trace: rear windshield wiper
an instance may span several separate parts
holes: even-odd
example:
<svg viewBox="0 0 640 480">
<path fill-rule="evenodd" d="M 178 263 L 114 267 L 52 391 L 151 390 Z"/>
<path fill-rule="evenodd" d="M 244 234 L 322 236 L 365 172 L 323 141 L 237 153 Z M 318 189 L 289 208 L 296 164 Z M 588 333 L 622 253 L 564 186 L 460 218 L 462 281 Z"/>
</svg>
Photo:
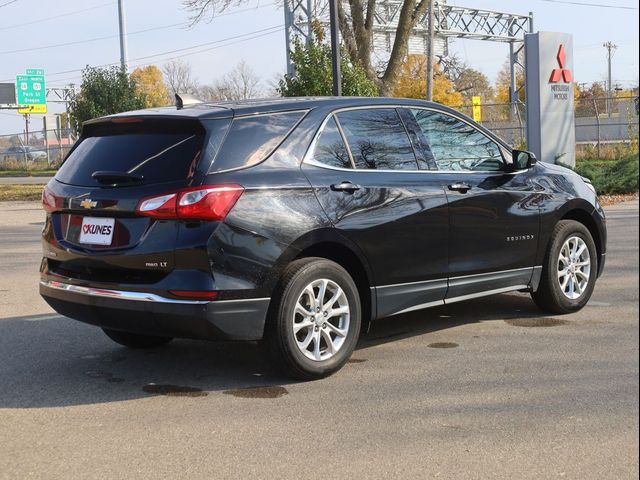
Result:
<svg viewBox="0 0 640 480">
<path fill-rule="evenodd" d="M 144 176 L 140 174 L 126 172 L 112 171 L 97 171 L 92 174 L 92 178 L 101 183 L 111 184 L 124 183 L 134 183 L 141 182 L 144 178 Z"/>
</svg>

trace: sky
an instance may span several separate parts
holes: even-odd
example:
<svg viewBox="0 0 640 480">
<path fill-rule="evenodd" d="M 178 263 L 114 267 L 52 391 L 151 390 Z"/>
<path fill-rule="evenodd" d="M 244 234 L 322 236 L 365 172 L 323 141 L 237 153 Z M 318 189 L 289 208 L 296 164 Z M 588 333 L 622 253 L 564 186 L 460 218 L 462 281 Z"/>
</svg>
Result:
<svg viewBox="0 0 640 480">
<path fill-rule="evenodd" d="M 172 58 L 181 58 L 190 64 L 195 77 L 203 84 L 212 83 L 244 59 L 262 80 L 264 90 L 268 91 L 275 78 L 285 72 L 284 15 L 279 0 L 246 0 L 212 19 L 189 28 L 189 12 L 185 11 L 180 0 L 125 0 L 128 24 L 129 61 L 131 68 L 152 63 L 161 66 Z M 70 83 L 80 84 L 82 68 L 87 65 L 97 66 L 119 62 L 118 16 L 116 0 L 0 0 L 0 82 L 11 82 L 28 67 L 45 69 L 48 87 L 61 87 Z M 574 74 L 576 81 L 589 83 L 604 80 L 606 76 L 606 55 L 602 43 L 611 41 L 618 45 L 613 60 L 613 80 L 623 86 L 638 85 L 639 32 L 638 27 L 638 0 L 449 0 L 448 4 L 522 14 L 533 12 L 535 30 L 566 32 L 574 34 Z M 470 66 L 479 69 L 493 81 L 508 55 L 508 44 L 457 39 L 450 42 L 450 53 L 455 54 Z M 15 112 L 0 109 L 0 135 L 24 132 L 24 118 Z M 36 130 L 42 127 L 42 115 L 32 115 L 30 129 Z M 63 106 L 49 105 L 50 113 L 62 111 Z M 607 5 L 603 7 L 579 5 L 574 3 Z"/>
</svg>

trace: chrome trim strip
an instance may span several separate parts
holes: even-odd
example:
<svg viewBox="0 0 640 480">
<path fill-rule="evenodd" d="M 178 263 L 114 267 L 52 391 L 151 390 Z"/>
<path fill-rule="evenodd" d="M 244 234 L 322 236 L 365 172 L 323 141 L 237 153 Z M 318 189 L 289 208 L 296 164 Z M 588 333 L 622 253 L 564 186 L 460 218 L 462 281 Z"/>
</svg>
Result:
<svg viewBox="0 0 640 480">
<path fill-rule="evenodd" d="M 445 305 L 444 300 L 440 300 L 436 301 L 430 302 L 416 305 L 391 314 L 388 316 L 393 316 L 410 312 L 423 309 L 439 306 Z"/>
<path fill-rule="evenodd" d="M 443 300 L 445 305 L 458 302 L 476 298 L 514 291 L 531 288 L 527 285 L 518 285 L 516 286 L 512 286 L 491 290 L 455 297 Z"/>
<path fill-rule="evenodd" d="M 113 298 L 121 300 L 151 302 L 177 304 L 183 304 L 200 305 L 209 303 L 209 300 L 196 300 L 172 299 L 160 296 L 153 293 L 124 291 L 86 287 L 64 283 L 56 281 L 40 281 L 40 285 L 51 289 L 70 292 L 90 296 L 106 298 Z"/>
<path fill-rule="evenodd" d="M 446 282 L 447 278 L 445 276 L 445 278 L 429 280 L 424 281 L 408 282 L 404 283 L 392 284 L 383 285 L 375 287 L 376 288 L 380 289 L 387 288 L 391 288 L 401 286 L 418 285 L 423 284 L 427 285 L 428 284 L 440 282 Z"/>
<path fill-rule="evenodd" d="M 40 285 L 51 289 L 70 292 L 90 296 L 108 298 L 114 298 L 120 300 L 150 302 L 174 304 L 203 305 L 211 303 L 209 300 L 199 300 L 173 299 L 146 292 L 140 292 L 124 291 L 81 286 L 50 280 L 48 281 L 40 281 Z M 215 304 L 226 304 L 253 301 L 270 301 L 270 297 L 262 298 L 239 299 L 231 300 L 216 300 Z"/>
<path fill-rule="evenodd" d="M 489 276 L 507 273 L 523 271 L 529 271 L 536 267 L 525 267 L 521 268 L 511 269 L 500 271 L 496 271 L 488 272 L 477 274 L 473 274 L 453 277 L 449 277 L 449 280 L 453 280 L 469 278 L 485 276 Z"/>
<path fill-rule="evenodd" d="M 542 266 L 534 266 L 532 267 L 525 267 L 500 271 L 487 272 L 483 273 L 467 275 L 437 279 L 422 281 L 411 282 L 394 284 L 390 284 L 378 286 L 374 288 L 385 288 L 418 284 L 427 284 L 437 282 L 448 281 L 460 279 L 477 277 L 493 275 L 514 272 L 530 270 L 535 269 L 542 269 Z"/>
</svg>

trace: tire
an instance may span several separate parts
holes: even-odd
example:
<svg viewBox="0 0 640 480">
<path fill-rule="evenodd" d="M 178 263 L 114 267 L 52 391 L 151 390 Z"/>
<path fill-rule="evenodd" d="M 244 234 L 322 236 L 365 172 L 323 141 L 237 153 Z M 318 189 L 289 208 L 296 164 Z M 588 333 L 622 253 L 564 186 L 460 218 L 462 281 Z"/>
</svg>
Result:
<svg viewBox="0 0 640 480">
<path fill-rule="evenodd" d="M 294 261 L 287 267 L 274 293 L 265 332 L 264 344 L 275 366 L 287 376 L 300 380 L 312 380 L 326 377 L 341 369 L 349 358 L 357 343 L 361 325 L 361 305 L 358 290 L 353 280 L 346 270 L 336 263 L 322 258 L 311 257 Z M 323 306 L 319 306 L 320 293 L 324 284 Z M 339 312 L 331 316 L 332 311 Z M 316 311 L 312 316 L 314 306 Z"/>
<path fill-rule="evenodd" d="M 135 349 L 145 349 L 160 346 L 166 344 L 172 340 L 172 337 L 167 337 L 144 335 L 104 328 L 103 329 L 104 333 L 112 340 L 117 343 L 124 346 Z"/>
<path fill-rule="evenodd" d="M 598 268 L 597 252 L 594 241 L 588 229 L 581 223 L 571 220 L 562 220 L 555 226 L 545 257 L 541 279 L 538 290 L 532 293 L 532 297 L 537 306 L 543 310 L 558 314 L 565 314 L 575 312 L 583 308 L 589 300 L 595 286 Z M 581 251 L 581 255 L 577 259 L 572 253 Z M 561 260 L 561 254 L 567 261 Z M 588 254 L 588 266 L 585 264 Z M 588 278 L 585 281 L 585 271 Z M 571 273 L 571 267 L 575 273 Z"/>
</svg>

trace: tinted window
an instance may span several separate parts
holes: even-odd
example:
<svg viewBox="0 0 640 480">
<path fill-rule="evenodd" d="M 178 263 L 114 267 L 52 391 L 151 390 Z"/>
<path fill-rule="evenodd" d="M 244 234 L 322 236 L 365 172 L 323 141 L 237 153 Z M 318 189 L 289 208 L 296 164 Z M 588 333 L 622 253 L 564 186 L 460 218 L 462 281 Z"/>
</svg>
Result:
<svg viewBox="0 0 640 480">
<path fill-rule="evenodd" d="M 404 108 L 399 108 L 397 110 L 401 117 L 403 122 L 407 129 L 409 136 L 414 148 L 414 151 L 419 168 L 427 170 L 437 170 L 438 168 L 428 144 L 411 110 Z"/>
<path fill-rule="evenodd" d="M 343 130 L 356 167 L 360 169 L 375 169 L 414 170 L 418 168 L 412 147 L 403 124 L 395 109 L 364 109 L 338 113 L 338 119 Z"/>
<path fill-rule="evenodd" d="M 351 162 L 343 140 L 334 118 L 330 117 L 324 128 L 319 136 L 315 146 L 312 158 L 316 161 L 330 166 L 342 168 L 352 168 Z"/>
<path fill-rule="evenodd" d="M 65 183 L 86 186 L 96 186 L 101 185 L 91 177 L 95 171 L 109 171 L 135 173 L 143 176 L 143 183 L 157 183 L 185 179 L 192 176 L 200 159 L 204 140 L 204 130 L 199 123 L 179 122 L 170 122 L 159 124 L 151 121 L 129 124 L 114 124 L 108 123 L 88 126 L 83 131 L 83 135 L 57 173 L 55 178 Z"/>
<path fill-rule="evenodd" d="M 254 165 L 267 158 L 286 137 L 291 130 L 304 115 L 305 111 L 297 111 L 235 118 L 228 133 L 221 149 L 211 167 L 211 171 L 219 171 Z"/>
<path fill-rule="evenodd" d="M 498 171 L 502 169 L 503 160 L 499 146 L 491 139 L 474 127 L 452 116 L 437 112 L 419 109 L 412 110 L 428 144 L 439 169 L 444 170 L 481 171 Z"/>
</svg>

